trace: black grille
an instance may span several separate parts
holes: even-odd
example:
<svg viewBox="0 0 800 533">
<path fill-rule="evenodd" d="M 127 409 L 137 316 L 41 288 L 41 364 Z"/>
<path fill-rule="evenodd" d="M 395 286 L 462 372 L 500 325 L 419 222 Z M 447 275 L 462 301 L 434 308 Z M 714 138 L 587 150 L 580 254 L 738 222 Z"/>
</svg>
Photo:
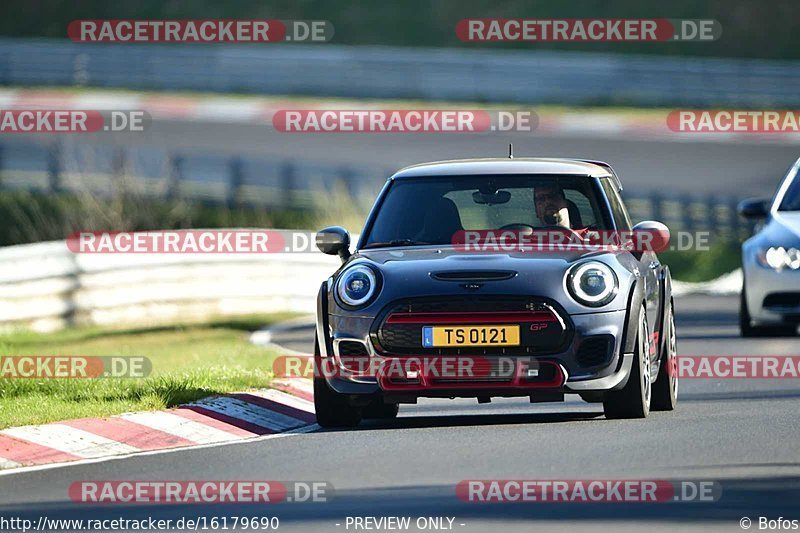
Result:
<svg viewBox="0 0 800 533">
<path fill-rule="evenodd" d="M 347 357 L 368 356 L 368 352 L 365 345 L 363 343 L 354 341 L 341 341 L 339 344 L 339 355 L 342 357 Z"/>
<path fill-rule="evenodd" d="M 613 345 L 613 337 L 609 335 L 601 335 L 586 338 L 581 343 L 576 356 L 579 365 L 583 367 L 588 367 L 600 365 L 608 361 Z"/>
<path fill-rule="evenodd" d="M 461 376 L 457 371 L 450 375 L 443 375 L 432 378 L 432 382 L 439 383 L 477 382 L 509 382 L 514 378 L 515 372 L 515 365 L 512 359 L 486 358 L 487 359 L 478 360 L 473 364 L 470 372 L 465 372 Z"/>
<path fill-rule="evenodd" d="M 517 273 L 513 271 L 449 271 L 445 272 L 436 272 L 429 274 L 435 279 L 442 281 L 488 281 L 505 280 L 514 277 Z"/>
<path fill-rule="evenodd" d="M 381 340 L 383 345 L 390 348 L 405 347 L 419 347 L 422 343 L 422 332 L 419 326 L 407 324 L 384 325 L 381 331 Z"/>
<path fill-rule="evenodd" d="M 783 293 L 773 293 L 766 296 L 763 303 L 763 307 L 784 308 L 791 308 L 800 307 L 800 292 L 785 292 Z"/>
<path fill-rule="evenodd" d="M 377 320 L 372 332 L 373 343 L 378 353 L 386 355 L 421 355 L 426 354 L 449 355 L 526 355 L 556 353 L 567 346 L 572 329 L 568 316 L 554 303 L 540 299 L 528 297 L 471 295 L 460 297 L 449 296 L 440 298 L 417 298 L 400 301 L 387 307 Z M 543 313 L 548 317 L 555 315 L 557 320 L 543 321 L 536 319 L 520 322 L 521 345 L 512 347 L 460 347 L 422 348 L 422 325 L 418 323 L 385 323 L 390 315 L 411 315 L 423 313 L 488 313 L 508 312 Z M 423 325 L 438 325 L 433 323 Z"/>
<path fill-rule="evenodd" d="M 547 309 L 541 300 L 529 298 L 507 297 L 500 299 L 496 297 L 483 297 L 475 295 L 471 297 L 457 297 L 449 296 L 441 300 L 423 299 L 414 299 L 399 303 L 391 309 L 391 312 L 421 313 L 436 312 L 469 312 L 492 311 L 496 312 L 507 311 L 522 311 L 543 310 Z"/>
</svg>

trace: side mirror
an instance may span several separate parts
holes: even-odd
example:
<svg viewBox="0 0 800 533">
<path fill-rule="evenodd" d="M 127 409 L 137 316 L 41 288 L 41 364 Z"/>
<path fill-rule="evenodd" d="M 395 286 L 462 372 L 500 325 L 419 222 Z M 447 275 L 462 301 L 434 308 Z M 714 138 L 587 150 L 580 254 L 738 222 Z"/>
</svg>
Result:
<svg viewBox="0 0 800 533">
<path fill-rule="evenodd" d="M 670 231 L 666 225 L 660 222 L 651 220 L 640 222 L 633 227 L 634 248 L 633 253 L 636 258 L 640 259 L 643 253 L 647 251 L 659 252 L 667 249 L 671 236 Z"/>
<path fill-rule="evenodd" d="M 738 204 L 738 212 L 740 216 L 749 219 L 762 219 L 767 217 L 769 212 L 769 206 L 770 200 L 761 198 L 751 198 L 744 200 Z"/>
<path fill-rule="evenodd" d="M 346 229 L 338 226 L 332 226 L 320 230 L 316 235 L 316 246 L 322 253 L 330 255 L 339 255 L 344 262 L 350 255 L 349 246 L 350 248 L 350 236 Z"/>
</svg>

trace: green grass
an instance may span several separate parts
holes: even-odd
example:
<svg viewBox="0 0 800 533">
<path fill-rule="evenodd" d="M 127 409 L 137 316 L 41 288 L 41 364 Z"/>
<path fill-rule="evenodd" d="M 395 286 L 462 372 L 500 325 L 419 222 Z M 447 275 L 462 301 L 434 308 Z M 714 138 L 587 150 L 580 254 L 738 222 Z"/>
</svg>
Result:
<svg viewBox="0 0 800 533">
<path fill-rule="evenodd" d="M 270 315 L 220 320 L 204 324 L 174 326 L 142 329 L 110 330 L 93 327 L 73 329 L 47 334 L 24 331 L 0 335 L 0 355 L 31 355 L 146 356 L 152 361 L 152 374 L 142 379 L 0 379 L 0 428 L 86 417 L 102 417 L 130 411 L 164 409 L 215 394 L 268 386 L 272 378 L 272 361 L 279 355 L 276 351 L 249 344 L 249 332 L 291 315 Z"/>
<path fill-rule="evenodd" d="M 672 251 L 660 252 L 658 256 L 661 262 L 668 265 L 673 279 L 688 282 L 698 282 L 712 280 L 741 267 L 741 243 L 734 241 L 721 241 L 711 246 L 709 250 L 699 251 Z"/>
</svg>

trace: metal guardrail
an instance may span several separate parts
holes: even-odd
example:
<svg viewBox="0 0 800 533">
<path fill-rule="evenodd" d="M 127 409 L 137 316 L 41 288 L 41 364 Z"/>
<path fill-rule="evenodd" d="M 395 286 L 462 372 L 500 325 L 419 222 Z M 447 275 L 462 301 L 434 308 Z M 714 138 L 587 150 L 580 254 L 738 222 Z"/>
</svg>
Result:
<svg viewBox="0 0 800 533">
<path fill-rule="evenodd" d="M 474 47 L 425 49 L 366 46 L 277 44 L 273 45 L 80 44 L 65 40 L 0 39 L 0 85 L 86 86 L 160 90 L 181 90 L 329 96 L 522 103 L 595 104 L 623 104 L 647 106 L 700 106 L 795 107 L 800 105 L 800 61 L 682 57 L 531 50 L 517 51 L 479 49 Z"/>
<path fill-rule="evenodd" d="M 226 254 L 76 254 L 70 251 L 64 241 L 54 241 L 0 248 L 0 328 L 27 327 L 41 331 L 54 330 L 70 325 L 89 325 L 124 326 L 185 322 L 223 316 L 275 312 L 313 313 L 319 286 L 340 264 L 338 258 L 315 253 Z"/>
<path fill-rule="evenodd" d="M 217 205 L 301 209 L 315 209 L 330 203 L 331 195 L 344 194 L 357 210 L 366 212 L 386 179 L 392 173 L 391 169 L 352 166 L 326 167 L 302 161 L 288 160 L 265 160 L 244 156 L 235 156 L 186 151 L 173 153 L 154 147 L 129 147 L 56 141 L 48 144 L 13 140 L 0 142 L 0 189 L 24 189 L 48 193 L 71 192 L 90 192 L 99 196 L 110 195 L 122 186 L 138 195 L 166 200 L 183 199 Z M 745 239 L 752 233 L 753 225 L 737 216 L 736 205 L 741 198 L 716 194 L 707 196 L 673 195 L 659 191 L 633 190 L 627 188 L 622 192 L 634 220 L 654 219 L 664 222 L 674 231 L 708 231 L 711 239 Z"/>
</svg>

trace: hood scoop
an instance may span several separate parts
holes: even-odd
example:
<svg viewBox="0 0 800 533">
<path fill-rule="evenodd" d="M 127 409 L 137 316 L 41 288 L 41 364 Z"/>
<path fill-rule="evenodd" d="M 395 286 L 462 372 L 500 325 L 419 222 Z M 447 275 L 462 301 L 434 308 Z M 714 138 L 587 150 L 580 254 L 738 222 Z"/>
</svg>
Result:
<svg viewBox="0 0 800 533">
<path fill-rule="evenodd" d="M 517 275 L 517 271 L 501 270 L 460 270 L 458 271 L 443 271 L 430 273 L 430 276 L 434 279 L 441 281 L 466 282 L 476 282 L 497 281 L 511 279 Z"/>
</svg>

